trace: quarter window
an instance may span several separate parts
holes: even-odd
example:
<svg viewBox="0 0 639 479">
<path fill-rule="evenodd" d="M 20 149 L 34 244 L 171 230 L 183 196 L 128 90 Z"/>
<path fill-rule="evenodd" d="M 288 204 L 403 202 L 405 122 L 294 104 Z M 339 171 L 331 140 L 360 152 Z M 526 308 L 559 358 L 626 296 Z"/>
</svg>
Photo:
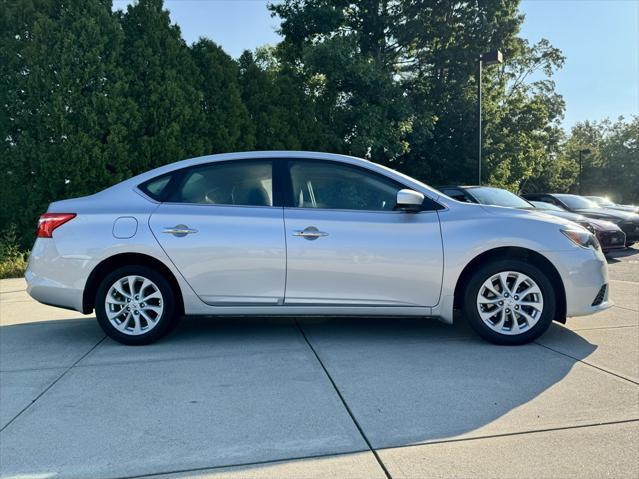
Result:
<svg viewBox="0 0 639 479">
<path fill-rule="evenodd" d="M 152 179 L 147 181 L 138 187 L 149 196 L 155 200 L 160 201 L 162 197 L 164 191 L 168 184 L 171 179 L 171 174 L 167 174 Z"/>
<path fill-rule="evenodd" d="M 333 162 L 315 161 L 290 161 L 289 166 L 294 206 L 304 208 L 313 208 L 378 211 L 392 211 L 396 204 L 397 193 L 402 187 L 399 183 L 363 169 Z"/>
<path fill-rule="evenodd" d="M 184 174 L 176 189 L 170 195 L 168 201 L 182 203 L 221 205 L 273 206 L 272 162 L 268 160 L 260 160 L 256 161 L 237 161 L 209 164 L 188 169 Z"/>
</svg>

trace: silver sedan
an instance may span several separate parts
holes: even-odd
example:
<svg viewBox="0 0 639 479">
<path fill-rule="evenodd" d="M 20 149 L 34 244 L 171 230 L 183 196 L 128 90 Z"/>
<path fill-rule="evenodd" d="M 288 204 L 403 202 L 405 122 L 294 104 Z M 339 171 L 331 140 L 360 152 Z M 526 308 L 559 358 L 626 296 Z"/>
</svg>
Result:
<svg viewBox="0 0 639 479">
<path fill-rule="evenodd" d="M 29 294 L 40 302 L 87 313 L 94 310 L 99 324 L 110 337 L 125 344 L 147 344 L 167 333 L 178 317 L 194 315 L 333 315 L 434 317 L 451 324 L 457 308 L 482 338 L 501 344 L 521 344 L 537 338 L 554 321 L 565 322 L 567 316 L 586 315 L 609 307 L 607 265 L 594 235 L 572 222 L 524 210 L 457 202 L 421 182 L 364 159 L 331 154 L 289 151 L 238 153 L 201 157 L 163 166 L 120 183 L 91 196 L 54 202 L 41 217 L 26 276 Z"/>
</svg>

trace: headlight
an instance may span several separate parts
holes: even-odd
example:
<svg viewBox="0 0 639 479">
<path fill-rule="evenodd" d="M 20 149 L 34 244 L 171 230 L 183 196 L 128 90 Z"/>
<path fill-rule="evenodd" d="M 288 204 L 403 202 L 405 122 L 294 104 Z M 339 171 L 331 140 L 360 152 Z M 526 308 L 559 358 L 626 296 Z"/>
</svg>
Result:
<svg viewBox="0 0 639 479">
<path fill-rule="evenodd" d="M 589 231 L 594 234 L 596 229 L 594 225 L 586 221 L 582 221 L 584 222 L 577 222 L 579 225 L 585 228 Z"/>
<path fill-rule="evenodd" d="M 579 246 L 585 248 L 591 248 L 595 250 L 600 250 L 600 245 L 596 237 L 591 233 L 585 230 L 572 229 L 568 228 L 569 229 L 562 229 L 561 232 L 569 239 L 574 243 Z"/>
</svg>

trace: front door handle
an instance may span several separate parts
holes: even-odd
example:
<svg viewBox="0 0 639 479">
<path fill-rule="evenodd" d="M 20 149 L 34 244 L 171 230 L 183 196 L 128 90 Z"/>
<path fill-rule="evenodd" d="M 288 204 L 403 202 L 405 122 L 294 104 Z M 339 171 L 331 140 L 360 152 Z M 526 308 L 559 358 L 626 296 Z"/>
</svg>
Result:
<svg viewBox="0 0 639 479">
<path fill-rule="evenodd" d="M 185 225 L 180 224 L 173 227 L 168 227 L 163 230 L 163 233 L 171 234 L 177 237 L 183 237 L 189 234 L 193 234 L 199 231 L 196 229 L 192 229 Z"/>
<path fill-rule="evenodd" d="M 328 236 L 328 233 L 320 231 L 317 227 L 313 226 L 309 226 L 302 230 L 298 230 L 294 231 L 293 236 L 302 237 L 308 240 L 315 240 L 320 237 Z"/>
</svg>

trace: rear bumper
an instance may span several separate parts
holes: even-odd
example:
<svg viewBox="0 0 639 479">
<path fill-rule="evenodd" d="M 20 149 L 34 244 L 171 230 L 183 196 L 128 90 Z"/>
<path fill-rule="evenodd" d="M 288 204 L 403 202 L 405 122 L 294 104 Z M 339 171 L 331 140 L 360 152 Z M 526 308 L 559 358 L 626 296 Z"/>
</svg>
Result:
<svg viewBox="0 0 639 479">
<path fill-rule="evenodd" d="M 565 251 L 545 254 L 556 267 L 562 279 L 566 295 L 566 312 L 568 317 L 589 315 L 610 308 L 613 304 L 609 297 L 609 288 L 606 288 L 602 298 L 599 294 L 603 286 L 609 284 L 607 263 L 602 253 L 594 250 L 575 247 L 572 251 Z"/>
<path fill-rule="evenodd" d="M 81 258 L 71 258 L 60 256 L 53 240 L 48 238 L 38 238 L 35 243 L 30 256 L 25 276 L 27 283 L 27 293 L 40 303 L 83 312 L 83 294 L 87 276 L 93 265 L 93 261 Z"/>
</svg>

